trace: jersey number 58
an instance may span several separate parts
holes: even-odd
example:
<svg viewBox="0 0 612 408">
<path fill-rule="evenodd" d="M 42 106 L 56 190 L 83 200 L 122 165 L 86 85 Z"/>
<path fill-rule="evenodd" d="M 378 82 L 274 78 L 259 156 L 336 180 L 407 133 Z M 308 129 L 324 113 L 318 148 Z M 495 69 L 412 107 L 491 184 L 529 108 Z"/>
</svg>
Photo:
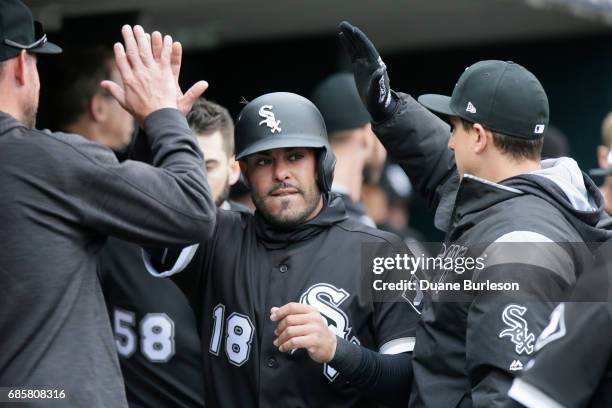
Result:
<svg viewBox="0 0 612 408">
<path fill-rule="evenodd" d="M 174 331 L 174 322 L 164 313 L 149 313 L 144 316 L 140 322 L 139 328 L 141 352 L 149 361 L 156 363 L 162 363 L 167 362 L 171 359 L 175 352 Z M 113 309 L 113 326 L 115 333 L 115 344 L 119 355 L 125 358 L 129 358 L 136 351 L 138 336 L 136 332 L 136 322 L 135 313 L 117 308 Z"/>
</svg>

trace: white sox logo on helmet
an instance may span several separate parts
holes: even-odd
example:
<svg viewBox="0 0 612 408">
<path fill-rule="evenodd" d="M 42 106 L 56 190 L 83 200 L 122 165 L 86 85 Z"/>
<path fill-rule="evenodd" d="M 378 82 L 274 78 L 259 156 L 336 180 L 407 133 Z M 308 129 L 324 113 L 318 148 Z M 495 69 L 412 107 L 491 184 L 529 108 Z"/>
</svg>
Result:
<svg viewBox="0 0 612 408">
<path fill-rule="evenodd" d="M 279 126 L 281 122 L 280 120 L 276 120 L 274 113 L 272 111 L 274 105 L 263 105 L 258 112 L 260 117 L 265 119 L 259 122 L 260 127 L 263 123 L 270 128 L 271 133 L 278 132 L 280 133 L 282 129 Z"/>
</svg>

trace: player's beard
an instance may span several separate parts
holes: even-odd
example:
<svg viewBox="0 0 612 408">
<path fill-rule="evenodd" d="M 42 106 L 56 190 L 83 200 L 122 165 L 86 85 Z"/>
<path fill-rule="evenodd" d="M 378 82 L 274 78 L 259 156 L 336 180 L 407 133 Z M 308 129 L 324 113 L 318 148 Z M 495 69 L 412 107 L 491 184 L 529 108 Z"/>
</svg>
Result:
<svg viewBox="0 0 612 408">
<path fill-rule="evenodd" d="M 30 128 L 34 128 L 36 124 L 37 111 L 38 105 L 38 100 L 34 101 L 28 101 L 23 104 L 22 111 L 23 115 L 22 119 L 22 123 L 26 126 Z"/>
<path fill-rule="evenodd" d="M 229 197 L 230 191 L 229 179 L 229 175 L 228 174 L 228 178 L 226 181 L 225 186 L 223 190 L 220 195 L 216 198 L 215 203 L 216 207 L 220 207 Z"/>
<path fill-rule="evenodd" d="M 303 189 L 293 184 L 285 183 L 280 183 L 272 188 L 265 196 L 260 196 L 252 195 L 253 201 L 258 212 L 271 224 L 280 229 L 286 230 L 291 229 L 303 223 L 310 218 L 317 207 L 321 199 L 321 193 L 315 184 L 309 188 Z M 282 209 L 278 215 L 271 212 L 266 202 L 266 198 L 272 195 L 273 192 L 280 188 L 295 188 L 304 200 L 304 205 L 302 209 L 290 208 L 292 204 L 289 199 L 280 201 Z"/>
</svg>

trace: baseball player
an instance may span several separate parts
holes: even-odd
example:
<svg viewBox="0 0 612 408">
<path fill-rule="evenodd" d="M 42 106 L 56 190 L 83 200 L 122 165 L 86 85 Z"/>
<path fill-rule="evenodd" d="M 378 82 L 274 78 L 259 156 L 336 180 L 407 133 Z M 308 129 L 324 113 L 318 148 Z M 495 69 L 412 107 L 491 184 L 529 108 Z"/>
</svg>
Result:
<svg viewBox="0 0 612 408">
<path fill-rule="evenodd" d="M 375 223 L 369 216 L 364 205 L 361 201 L 361 192 L 365 173 L 370 174 L 368 182 L 376 184 L 380 178 L 386 157 L 386 151 L 371 130 L 370 115 L 363 106 L 356 90 L 352 73 L 338 73 L 330 76 L 324 80 L 314 89 L 311 100 L 320 111 L 325 121 L 331 147 L 337 160 L 332 191 L 340 195 L 343 199 L 348 215 L 374 228 Z"/>
<path fill-rule="evenodd" d="M 594 267 L 580 277 L 569 301 L 559 304 L 551 314 L 548 324 L 535 342 L 535 355 L 525 366 L 519 377 L 514 380 L 509 392 L 511 400 L 506 407 L 526 406 L 530 408 L 589 407 L 608 407 L 612 405 L 612 351 L 609 339 L 612 334 L 612 304 L 610 300 L 612 285 L 612 260 L 610 256 L 612 242 L 608 242 L 595 250 L 594 257 L 602 260 L 595 263 Z"/>
<path fill-rule="evenodd" d="M 154 407 L 161 406 L 184 407 L 200 407 L 204 405 L 204 384 L 201 361 L 200 341 L 192 308 L 181 291 L 171 280 L 157 279 L 147 274 L 142 261 L 140 248 L 116 239 L 110 239 L 100 255 L 100 278 L 115 335 L 115 341 L 125 382 L 128 404 L 135 407 Z M 227 110 L 216 103 L 199 98 L 187 116 L 187 122 L 196 135 L 201 149 L 206 152 L 205 161 L 208 182 L 215 202 L 218 207 L 240 211 L 247 211 L 244 207 L 227 201 L 228 187 L 239 179 L 239 168 L 233 157 L 233 122 Z"/>
<path fill-rule="evenodd" d="M 204 405 L 200 347 L 200 342 L 192 309 L 182 293 L 170 280 L 155 279 L 147 274 L 142 263 L 139 246 L 115 238 L 109 238 L 99 256 L 99 276 L 115 336 L 115 344 L 120 360 L 129 405 L 135 407 L 147 406 L 200 407 Z M 110 54 L 102 48 L 65 53 L 57 70 L 55 97 L 58 101 L 50 110 L 61 130 L 82 135 L 88 139 L 108 146 L 118 153 L 123 153 L 133 131 L 133 118 L 97 85 L 104 79 L 119 79 L 119 73 Z M 226 109 L 200 97 L 187 115 L 188 126 L 196 133 L 199 147 L 207 152 L 205 162 L 208 181 L 215 203 L 229 208 L 231 204 L 226 201 L 229 185 L 239 178 L 239 168 L 233 157 L 233 122 Z M 145 138 L 139 135 L 136 143 L 143 144 Z"/>
<path fill-rule="evenodd" d="M 423 308 L 413 355 L 414 380 L 410 398 L 410 407 L 499 406 L 504 401 L 514 373 L 521 370 L 534 350 L 535 340 L 545 327 L 552 308 L 574 284 L 589 255 L 583 242 L 598 243 L 609 238 L 611 232 L 596 228 L 603 215 L 603 200 L 597 188 L 572 159 L 562 158 L 540 162 L 542 136 L 548 122 L 548 101 L 545 91 L 535 76 L 517 63 L 498 61 L 481 61 L 467 68 L 459 79 L 451 97 L 436 95 L 422 95 L 418 103 L 408 95 L 391 92 L 385 65 L 371 41 L 357 28 L 344 21 L 339 27 L 339 35 L 351 57 L 357 88 L 374 121 L 374 131 L 394 160 L 400 163 L 417 189 L 437 210 L 435 224 L 447 233 L 439 257 L 450 260 L 482 257 L 484 267 L 466 274 L 454 267 L 431 271 L 420 279 L 444 285 L 469 282 L 487 288 L 489 283 L 519 283 L 519 291 L 466 290 L 457 298 L 450 298 L 442 291 L 406 293 Z M 425 108 L 448 118 L 452 129 Z"/>
<path fill-rule="evenodd" d="M 550 322 L 536 343 L 537 354 L 526 366 L 521 377 L 515 379 L 509 391 L 509 396 L 521 406 L 537 408 L 588 407 L 595 408 L 612 407 L 612 352 L 611 348 L 612 324 L 610 320 L 612 313 L 612 303 L 608 302 L 591 303 L 583 302 L 560 303 L 553 311 Z"/>
<path fill-rule="evenodd" d="M 134 162 L 119 163 L 109 149 L 73 134 L 42 132 L 34 129 L 40 84 L 36 64 L 37 53 L 59 53 L 61 49 L 48 41 L 39 23 L 35 24 L 27 7 L 17 0 L 3 0 L 0 4 L 0 163 L 0 222 L 2 226 L 4 248 L 0 254 L 0 387 L 36 390 L 49 390 L 59 406 L 116 407 L 127 406 L 108 318 L 95 269 L 96 255 L 109 234 L 145 244 L 183 245 L 199 240 L 212 226 L 208 213 L 214 205 L 206 184 L 201 155 L 193 135 L 176 106 L 189 105 L 207 85 L 202 83 L 177 99 L 176 77 L 173 73 L 171 38 L 152 34 L 153 51 L 141 27 L 123 27 L 124 46 L 114 45 L 123 84 L 104 82 L 105 86 L 147 131 L 157 168 Z M 31 406 L 49 406 L 49 399 L 38 399 Z"/>
<path fill-rule="evenodd" d="M 156 276 L 172 276 L 194 307 L 201 334 L 206 403 L 213 407 L 274 406 L 311 407 L 315 406 L 338 407 L 372 406 L 378 401 L 397 406 L 406 405 L 410 379 L 410 352 L 414 344 L 413 332 L 417 316 L 409 303 L 401 299 L 401 292 L 384 302 L 374 302 L 366 283 L 371 273 L 364 272 L 362 258 L 368 247 L 381 247 L 374 252 L 389 255 L 406 250 L 397 236 L 368 227 L 347 217 L 342 198 L 329 192 L 333 177 L 334 157 L 328 143 L 323 119 L 314 105 L 302 96 L 283 92 L 264 95 L 253 100 L 243 108 L 236 125 L 236 157 L 251 189 L 256 209 L 255 215 L 217 210 L 215 231 L 197 247 L 186 248 L 179 258 L 156 256 L 146 260 L 147 269 Z"/>
</svg>

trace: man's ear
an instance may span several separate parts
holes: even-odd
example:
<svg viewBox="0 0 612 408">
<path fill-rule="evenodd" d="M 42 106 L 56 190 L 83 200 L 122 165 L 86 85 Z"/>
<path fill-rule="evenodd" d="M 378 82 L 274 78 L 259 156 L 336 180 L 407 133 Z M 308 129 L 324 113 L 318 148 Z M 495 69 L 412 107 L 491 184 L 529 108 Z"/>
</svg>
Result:
<svg viewBox="0 0 612 408">
<path fill-rule="evenodd" d="M 603 145 L 599 145 L 597 148 L 597 154 L 598 164 L 600 168 L 607 168 L 611 166 L 608 162 L 608 154 L 610 153 L 610 149 L 607 147 Z"/>
<path fill-rule="evenodd" d="M 247 165 L 245 161 L 243 160 L 239 160 L 241 161 L 238 161 L 240 169 L 242 175 L 242 179 L 246 186 L 250 188 L 250 185 L 247 174 Z"/>
<path fill-rule="evenodd" d="M 479 154 L 484 152 L 488 144 L 492 142 L 492 134 L 489 130 L 485 129 L 482 125 L 478 123 L 474 123 L 472 126 L 471 133 L 473 133 L 474 141 L 474 153 Z"/>
<path fill-rule="evenodd" d="M 95 122 L 102 122 L 107 119 L 109 114 L 108 110 L 108 106 L 103 95 L 97 93 L 90 99 L 88 108 L 90 116 L 94 119 Z"/>
<path fill-rule="evenodd" d="M 241 171 L 241 167 L 238 161 L 235 160 L 235 156 L 233 156 L 229 159 L 228 164 L 228 181 L 230 186 L 235 185 L 233 184 L 237 183 L 240 178 Z"/>
<path fill-rule="evenodd" d="M 27 64 L 28 62 L 27 60 L 28 56 L 26 51 L 22 50 L 14 61 L 14 75 L 16 80 L 20 86 L 25 86 L 27 79 L 27 71 L 29 68 Z"/>
</svg>

